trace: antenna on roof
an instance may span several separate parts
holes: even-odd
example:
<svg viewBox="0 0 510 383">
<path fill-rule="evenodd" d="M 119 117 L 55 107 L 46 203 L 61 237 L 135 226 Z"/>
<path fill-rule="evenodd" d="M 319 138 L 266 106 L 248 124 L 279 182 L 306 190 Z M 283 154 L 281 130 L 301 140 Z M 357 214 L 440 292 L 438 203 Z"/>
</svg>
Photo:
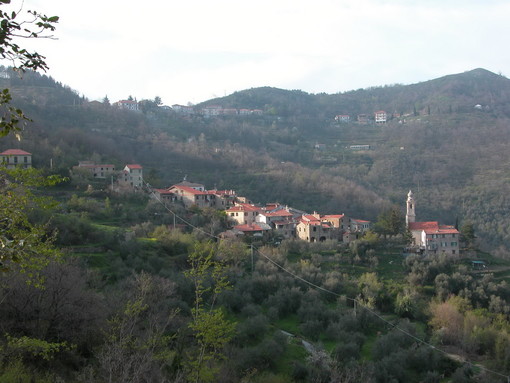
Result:
<svg viewBox="0 0 510 383">
<path fill-rule="evenodd" d="M 187 179 L 187 174 L 186 174 L 183 179 L 183 181 L 186 181 Z"/>
</svg>

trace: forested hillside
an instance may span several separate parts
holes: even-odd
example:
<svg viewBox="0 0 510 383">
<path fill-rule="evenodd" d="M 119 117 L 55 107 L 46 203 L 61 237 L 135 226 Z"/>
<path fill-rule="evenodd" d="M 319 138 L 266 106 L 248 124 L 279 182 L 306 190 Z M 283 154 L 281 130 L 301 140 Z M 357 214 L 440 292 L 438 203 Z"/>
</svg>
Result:
<svg viewBox="0 0 510 383">
<path fill-rule="evenodd" d="M 0 86 L 11 89 L 15 104 L 34 120 L 24 130 L 22 141 L 8 135 L 0 140 L 4 148 L 19 148 L 32 153 L 34 169 L 0 169 L 2 249 L 0 262 L 0 381 L 25 383 L 236 382 L 407 383 L 478 382 L 503 383 L 510 378 L 510 261 L 506 260 L 510 218 L 507 211 L 510 80 L 481 69 L 409 86 L 398 85 L 330 95 L 266 88 L 246 90 L 196 106 L 190 115 L 159 106 L 157 100 L 140 100 L 140 112 L 120 110 L 106 100 L 94 103 L 51 78 L 28 71 L 22 80 L 3 69 Z M 147 193 L 118 193 L 107 189 L 109 181 L 69 172 L 81 159 L 122 167 L 129 162 L 143 165 L 145 181 L 156 187 L 167 187 L 184 179 L 205 184 L 208 188 L 233 189 L 257 203 L 277 202 L 310 212 L 347 215 L 375 221 L 373 227 L 349 243 L 333 240 L 315 243 L 277 237 L 273 232 L 265 236 L 219 237 L 233 226 L 224 210 L 161 202 Z M 435 219 L 461 227 L 461 254 L 410 254 L 402 213 L 407 190 L 415 192 L 417 220 Z M 205 116 L 201 108 L 212 106 L 263 111 L 244 115 Z M 371 119 L 376 110 L 387 110 L 388 122 L 376 124 Z M 357 113 L 369 115 L 369 122 L 357 123 Z M 335 115 L 350 115 L 350 122 L 337 122 Z"/>
<path fill-rule="evenodd" d="M 2 83 L 11 87 L 16 100 L 34 121 L 24 132 L 23 148 L 33 153 L 36 167 L 48 167 L 51 161 L 64 174 L 80 160 L 92 159 L 121 165 L 130 162 L 143 164 L 148 180 L 155 186 L 168 186 L 184 177 L 220 188 L 233 188 L 257 202 L 278 201 L 306 210 L 333 213 L 344 213 L 373 220 L 389 204 L 403 205 L 405 193 L 411 188 L 417 196 L 419 219 L 437 219 L 449 224 L 471 220 L 482 243 L 505 256 L 510 224 L 507 210 L 509 121 L 510 115 L 510 80 L 482 69 L 476 70 L 408 86 L 398 85 L 364 89 L 332 95 L 264 88 L 246 90 L 196 106 L 197 115 L 185 116 L 158 107 L 146 108 L 143 113 L 129 113 L 101 103 L 90 103 L 76 92 L 50 78 L 29 72 L 22 78 L 4 76 Z M 259 116 L 223 116 L 204 118 L 199 112 L 201 107 L 214 104 L 226 107 L 262 109 L 264 113 Z M 372 116 L 374 111 L 383 109 L 388 113 L 388 123 L 381 125 L 355 123 L 357 113 Z M 339 124 L 333 119 L 338 114 L 350 115 L 351 123 Z M 371 145 L 368 151 L 353 151 L 348 148 L 356 144 Z M 3 141 L 4 146 L 20 146 L 16 141 Z"/>
</svg>

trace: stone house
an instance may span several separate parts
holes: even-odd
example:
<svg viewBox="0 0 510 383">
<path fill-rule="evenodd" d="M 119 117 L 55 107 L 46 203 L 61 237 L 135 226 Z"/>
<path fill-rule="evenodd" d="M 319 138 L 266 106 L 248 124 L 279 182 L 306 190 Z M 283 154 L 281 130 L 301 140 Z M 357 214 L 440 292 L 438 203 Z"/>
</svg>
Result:
<svg viewBox="0 0 510 383">
<path fill-rule="evenodd" d="M 263 211 L 261 207 L 246 203 L 239 203 L 234 206 L 226 210 L 227 215 L 230 220 L 240 225 L 249 225 L 255 223 L 258 215 Z"/>
<path fill-rule="evenodd" d="M 326 221 L 322 221 L 317 213 L 312 214 L 314 215 L 303 215 L 299 221 L 296 226 L 296 234 L 298 238 L 304 240 L 308 242 L 321 242 L 327 240 L 333 239 L 335 235 L 334 228 L 330 222 Z"/>
<path fill-rule="evenodd" d="M 295 219 L 293 214 L 286 209 L 276 204 L 275 208 L 273 210 L 260 212 L 256 218 L 256 222 L 268 224 L 277 234 L 285 238 L 294 238 L 296 235 L 296 228 L 297 220 Z M 266 209 L 274 206 L 266 205 Z"/>
<path fill-rule="evenodd" d="M 143 185 L 143 167 L 138 164 L 129 164 L 124 167 L 118 179 L 118 183 L 122 186 L 129 186 L 135 188 L 141 188 Z"/>
<path fill-rule="evenodd" d="M 96 164 L 92 161 L 79 161 L 78 166 L 74 166 L 73 169 L 82 169 L 89 172 L 94 178 L 104 179 L 114 174 L 115 172 L 115 166 L 112 164 Z"/>
<path fill-rule="evenodd" d="M 194 184 L 186 182 L 181 183 L 172 186 L 167 190 L 175 195 L 175 201 L 181 201 L 187 209 L 194 205 L 200 208 L 210 207 L 216 205 L 216 196 L 208 193 L 205 189 L 203 185 L 198 184 Z"/>
</svg>

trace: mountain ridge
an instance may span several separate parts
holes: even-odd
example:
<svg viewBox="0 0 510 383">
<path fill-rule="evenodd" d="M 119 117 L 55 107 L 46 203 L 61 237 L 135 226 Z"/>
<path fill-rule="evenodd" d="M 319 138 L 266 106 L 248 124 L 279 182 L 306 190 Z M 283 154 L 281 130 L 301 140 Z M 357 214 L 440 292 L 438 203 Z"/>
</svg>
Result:
<svg viewBox="0 0 510 383">
<path fill-rule="evenodd" d="M 446 112 L 455 109 L 465 110 L 478 104 L 483 104 L 499 111 L 503 110 L 508 113 L 504 105 L 510 101 L 510 80 L 503 76 L 494 73 L 482 68 L 479 68 L 465 72 L 448 75 L 414 84 L 404 85 L 399 84 L 365 88 L 333 94 L 318 93 L 314 94 L 298 90 L 288 90 L 266 86 L 238 91 L 227 96 L 208 100 L 196 105 L 201 106 L 216 104 L 226 107 L 234 107 L 263 108 L 269 105 L 277 108 L 276 113 L 286 114 L 286 109 L 282 104 L 299 103 L 302 109 L 309 112 L 319 107 L 325 108 L 329 115 L 334 114 L 350 113 L 355 114 L 368 113 L 367 109 L 377 110 L 382 109 L 390 112 L 404 113 L 414 112 L 415 109 L 424 111 L 430 108 L 437 112 Z"/>
</svg>

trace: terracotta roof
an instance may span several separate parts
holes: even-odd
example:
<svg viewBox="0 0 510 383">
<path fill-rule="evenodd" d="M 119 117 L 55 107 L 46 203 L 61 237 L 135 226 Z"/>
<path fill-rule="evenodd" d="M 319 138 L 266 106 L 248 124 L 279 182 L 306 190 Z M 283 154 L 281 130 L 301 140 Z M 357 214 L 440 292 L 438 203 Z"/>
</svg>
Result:
<svg viewBox="0 0 510 383">
<path fill-rule="evenodd" d="M 263 226 L 267 226 L 268 225 L 257 224 L 253 223 L 255 224 L 247 224 L 234 226 L 235 231 L 236 230 L 239 230 L 243 232 L 247 232 L 264 231 L 270 230 L 271 229 Z"/>
<path fill-rule="evenodd" d="M 236 205 L 227 210 L 227 212 L 230 211 L 235 211 L 254 212 L 259 212 L 263 210 L 259 207 L 249 204 L 242 203 L 237 205 Z"/>
<path fill-rule="evenodd" d="M 311 221 L 305 220 L 301 218 L 299 221 L 300 222 L 306 225 L 318 226 L 322 224 L 321 221 L 317 220 L 315 221 Z"/>
<path fill-rule="evenodd" d="M 302 214 L 301 221 L 305 222 L 303 223 L 309 222 L 315 222 L 320 223 L 320 220 L 316 217 L 313 215 L 308 214 L 304 214 L 303 216 Z"/>
<path fill-rule="evenodd" d="M 437 221 L 428 221 L 426 222 L 411 222 L 408 224 L 409 230 L 438 230 L 439 226 Z"/>
<path fill-rule="evenodd" d="M 159 189 L 155 188 L 153 189 L 156 193 L 157 192 L 162 195 L 173 194 L 175 194 L 167 189 Z"/>
<path fill-rule="evenodd" d="M 31 155 L 31 153 L 18 149 L 9 149 L 5 151 L 1 153 L 0 154 L 1 155 Z"/>
<path fill-rule="evenodd" d="M 142 169 L 142 166 L 138 164 L 128 164 L 125 166 L 131 169 Z"/>
<path fill-rule="evenodd" d="M 282 209 L 274 212 L 263 212 L 262 214 L 268 217 L 289 217 L 293 215 L 287 211 L 283 209 Z"/>
<path fill-rule="evenodd" d="M 460 234 L 460 232 L 452 226 L 447 226 L 443 225 L 441 226 L 440 226 L 438 231 L 429 231 L 425 230 L 426 234 L 437 234 L 435 233 L 444 234 Z"/>
<path fill-rule="evenodd" d="M 344 214 L 339 214 L 341 215 L 324 215 L 323 218 L 343 218 L 344 216 Z"/>
<path fill-rule="evenodd" d="M 409 223 L 409 230 L 414 231 L 425 231 L 426 234 L 459 234 L 459 232 L 454 226 L 446 225 L 441 225 L 436 221 L 428 221 L 426 222 L 413 222 Z"/>
</svg>

